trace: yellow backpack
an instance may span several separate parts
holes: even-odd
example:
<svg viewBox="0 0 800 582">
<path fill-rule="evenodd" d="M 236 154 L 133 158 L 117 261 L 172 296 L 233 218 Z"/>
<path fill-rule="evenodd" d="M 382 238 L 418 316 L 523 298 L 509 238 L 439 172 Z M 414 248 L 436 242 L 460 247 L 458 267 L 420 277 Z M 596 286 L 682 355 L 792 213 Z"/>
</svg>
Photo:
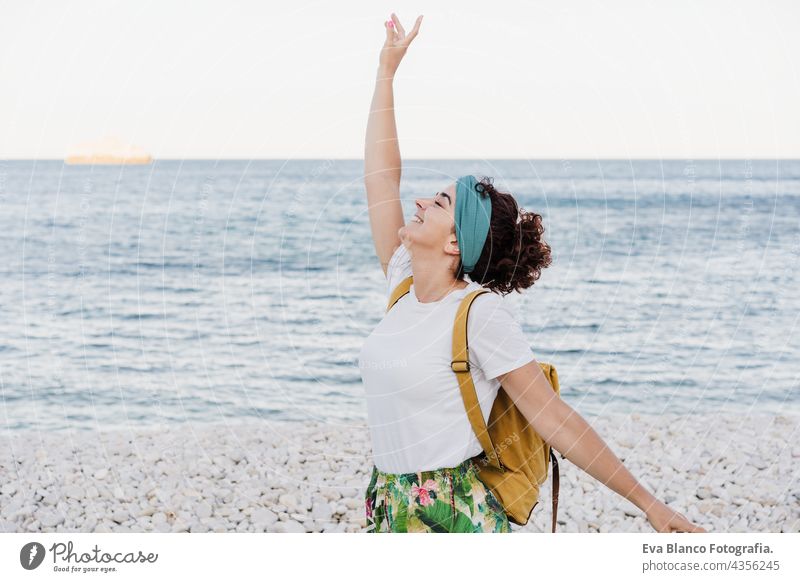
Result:
<svg viewBox="0 0 800 582">
<path fill-rule="evenodd" d="M 538 435 L 501 385 L 490 412 L 488 429 L 482 414 L 469 367 L 467 332 L 467 317 L 472 303 L 479 295 L 491 292 L 487 289 L 480 289 L 470 293 L 462 300 L 456 315 L 453 334 L 453 356 L 451 367 L 457 375 L 466 411 L 474 431 L 483 449 L 482 453 L 473 458 L 480 479 L 492 492 L 504 508 L 510 521 L 518 525 L 526 525 L 539 499 L 539 487 L 547 478 L 549 461 L 553 463 L 552 508 L 552 532 L 556 531 L 559 480 L 558 461 L 550 446 Z M 414 277 L 410 275 L 394 289 L 388 305 L 387 311 L 403 296 L 408 293 Z M 553 365 L 540 362 L 540 366 L 555 392 L 560 393 L 557 372 Z"/>
</svg>

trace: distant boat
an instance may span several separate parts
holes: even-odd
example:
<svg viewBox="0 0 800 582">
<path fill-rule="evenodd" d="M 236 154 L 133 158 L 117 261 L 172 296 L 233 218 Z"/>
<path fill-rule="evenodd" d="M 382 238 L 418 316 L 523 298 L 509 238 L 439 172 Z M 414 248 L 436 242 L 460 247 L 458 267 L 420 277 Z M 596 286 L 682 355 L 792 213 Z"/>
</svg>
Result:
<svg viewBox="0 0 800 582">
<path fill-rule="evenodd" d="M 121 157 L 110 155 L 94 154 L 89 156 L 76 155 L 70 156 L 64 159 L 67 164 L 149 164 L 153 161 L 151 156 L 147 155 L 142 157 Z"/>
<path fill-rule="evenodd" d="M 85 142 L 76 146 L 72 150 L 65 158 L 65 164 L 117 164 L 150 164 L 154 159 L 140 147 L 132 146 L 115 137 L 107 136 L 102 139 L 91 142 Z"/>
</svg>

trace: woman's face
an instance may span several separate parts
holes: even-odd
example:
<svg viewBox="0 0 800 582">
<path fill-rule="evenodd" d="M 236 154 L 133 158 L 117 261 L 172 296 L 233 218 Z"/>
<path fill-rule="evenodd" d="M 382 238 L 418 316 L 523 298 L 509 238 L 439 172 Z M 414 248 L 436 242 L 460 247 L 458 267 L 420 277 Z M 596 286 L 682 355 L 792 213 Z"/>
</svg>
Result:
<svg viewBox="0 0 800 582">
<path fill-rule="evenodd" d="M 438 249 L 445 254 L 449 255 L 458 254 L 457 238 L 455 232 L 455 208 L 456 186 L 455 181 L 429 198 L 417 198 L 415 202 L 416 208 L 415 213 L 398 232 L 403 243 L 407 247 Z"/>
</svg>

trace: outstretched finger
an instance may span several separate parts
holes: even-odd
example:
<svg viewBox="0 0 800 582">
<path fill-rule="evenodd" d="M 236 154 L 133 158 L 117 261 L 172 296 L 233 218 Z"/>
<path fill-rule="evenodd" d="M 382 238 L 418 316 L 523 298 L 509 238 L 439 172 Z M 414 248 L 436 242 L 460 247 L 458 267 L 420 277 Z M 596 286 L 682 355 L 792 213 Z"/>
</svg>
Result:
<svg viewBox="0 0 800 582">
<path fill-rule="evenodd" d="M 384 25 L 386 34 L 386 44 L 388 44 L 392 42 L 394 38 L 394 30 L 389 25 L 389 21 L 384 21 Z"/>
<path fill-rule="evenodd" d="M 384 22 L 385 27 L 386 31 L 386 45 L 393 45 L 398 39 L 398 34 L 393 24 L 392 19 Z"/>
<path fill-rule="evenodd" d="M 394 23 L 397 30 L 400 36 L 400 39 L 404 38 L 405 34 L 405 31 L 402 25 L 397 17 L 394 13 L 391 13 L 391 18 Z"/>
<path fill-rule="evenodd" d="M 421 15 L 417 18 L 414 26 L 410 32 L 407 37 L 407 41 L 410 42 L 417 36 L 419 29 L 423 16 Z"/>
</svg>

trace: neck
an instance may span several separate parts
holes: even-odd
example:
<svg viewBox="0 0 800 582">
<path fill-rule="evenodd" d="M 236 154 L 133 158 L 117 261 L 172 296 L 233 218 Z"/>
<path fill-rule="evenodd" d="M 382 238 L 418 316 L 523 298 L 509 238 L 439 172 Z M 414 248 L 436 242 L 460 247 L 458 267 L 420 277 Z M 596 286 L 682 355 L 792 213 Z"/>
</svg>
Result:
<svg viewBox="0 0 800 582">
<path fill-rule="evenodd" d="M 420 303 L 427 303 L 439 301 L 456 289 L 462 289 L 468 286 L 468 282 L 453 277 L 450 268 L 452 258 L 438 259 L 432 260 L 412 255 L 411 263 L 412 265 L 414 294 Z"/>
</svg>

